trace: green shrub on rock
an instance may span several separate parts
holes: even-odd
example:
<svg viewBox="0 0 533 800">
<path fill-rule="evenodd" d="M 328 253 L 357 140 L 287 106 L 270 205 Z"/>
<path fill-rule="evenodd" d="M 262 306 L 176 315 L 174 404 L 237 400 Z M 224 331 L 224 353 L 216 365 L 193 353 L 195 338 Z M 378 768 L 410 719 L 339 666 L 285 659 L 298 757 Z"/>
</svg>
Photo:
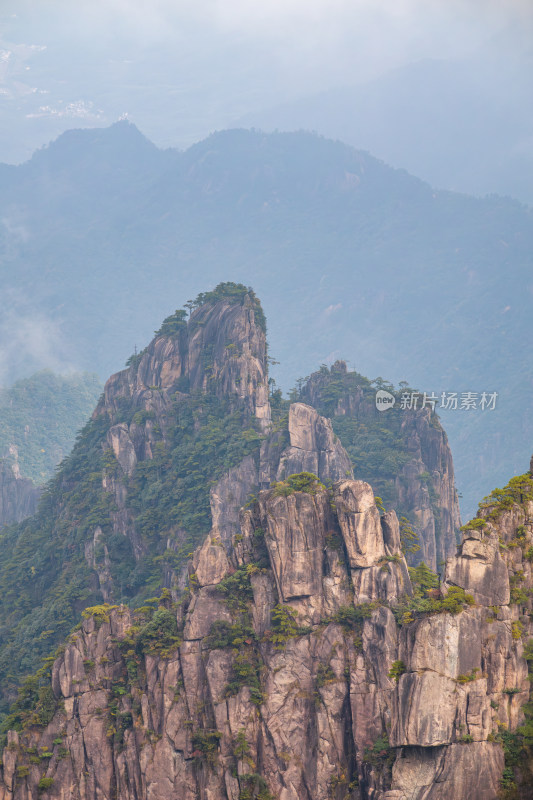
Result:
<svg viewBox="0 0 533 800">
<path fill-rule="evenodd" d="M 392 664 L 390 669 L 388 675 L 391 680 L 394 679 L 398 683 L 400 676 L 406 672 L 406 667 L 405 663 L 401 660 L 395 660 Z"/>
<path fill-rule="evenodd" d="M 313 495 L 326 487 L 319 481 L 317 476 L 312 473 L 306 471 L 289 476 L 285 479 L 272 485 L 274 496 L 281 496 L 286 497 L 298 492 L 302 492 Z"/>
<path fill-rule="evenodd" d="M 312 630 L 307 627 L 299 626 L 296 620 L 294 611 L 290 606 L 282 604 L 277 604 L 273 609 L 271 614 L 272 628 L 268 633 L 268 639 L 273 642 L 276 648 L 281 649 L 289 639 L 307 634 Z"/>
<path fill-rule="evenodd" d="M 142 626 L 136 638 L 136 650 L 139 655 L 144 654 L 157 654 L 164 658 L 169 656 L 181 643 L 181 639 L 178 635 L 176 613 L 172 610 L 161 607 L 154 614 L 152 618 Z"/>
<path fill-rule="evenodd" d="M 458 614 L 466 607 L 476 605 L 473 595 L 464 591 L 462 587 L 450 586 L 446 594 L 441 593 L 439 576 L 430 569 L 423 561 L 414 568 L 408 568 L 413 586 L 413 593 L 411 597 L 405 595 L 393 609 L 398 624 L 409 624 L 419 617 L 440 613 Z"/>
</svg>

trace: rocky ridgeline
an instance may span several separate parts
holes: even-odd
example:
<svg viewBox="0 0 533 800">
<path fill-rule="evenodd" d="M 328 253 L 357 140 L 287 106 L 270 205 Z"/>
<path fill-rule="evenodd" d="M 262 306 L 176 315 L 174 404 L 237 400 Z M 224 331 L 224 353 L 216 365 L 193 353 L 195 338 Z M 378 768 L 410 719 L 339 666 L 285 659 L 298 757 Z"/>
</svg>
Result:
<svg viewBox="0 0 533 800">
<path fill-rule="evenodd" d="M 80 542 L 101 605 L 84 610 L 81 626 L 25 685 L 12 709 L 0 780 L 0 800 L 161 800 L 173 797 L 190 800 L 496 800 L 502 778 L 516 780 L 505 748 L 522 722 L 529 689 L 524 644 L 531 633 L 532 502 L 530 488 L 496 498 L 466 530 L 458 555 L 449 559 L 442 584 L 425 569 L 407 570 L 396 511 L 381 512 L 369 483 L 353 479 L 350 458 L 311 394 L 273 417 L 269 403 L 265 332 L 259 304 L 251 293 L 237 298 L 216 296 L 198 304 L 187 323 L 181 311 L 165 322 L 151 344 L 108 382 L 94 417 L 94 451 L 105 454 L 101 473 L 88 469 L 104 524 L 89 524 L 79 537 L 80 512 L 55 496 L 62 522 Z M 189 542 L 186 530 L 159 516 L 143 528 L 143 517 L 168 498 L 158 493 L 171 450 L 181 447 L 175 420 L 189 407 L 193 429 L 214 399 L 238 412 L 241 427 L 255 448 L 195 493 L 210 491 L 211 529 L 189 559 L 176 566 L 163 560 Z M 444 433 L 427 412 L 403 416 L 411 455 L 397 489 L 416 516 L 430 562 L 449 552 L 458 518 L 451 460 Z M 113 607 L 121 549 L 112 552 L 108 526 L 117 540 L 131 543 L 134 569 L 155 557 L 161 561 L 163 593 L 135 611 L 122 604 Z M 352 392 L 338 402 L 335 414 L 370 415 L 367 399 Z M 151 472 L 144 506 L 132 502 L 138 478 Z M 57 485 L 71 489 L 76 479 L 68 472 Z M 437 536 L 437 504 L 440 523 L 447 518 L 446 536 Z M 430 472 L 435 498 L 419 475 Z M 74 455 L 83 462 L 83 438 Z M 176 467 L 176 484 L 185 479 Z"/>
<path fill-rule="evenodd" d="M 423 561 L 435 571 L 439 571 L 447 558 L 455 554 L 461 525 L 460 510 L 455 482 L 453 462 L 446 434 L 440 424 L 437 415 L 428 408 L 378 411 L 375 404 L 375 390 L 365 391 L 364 385 L 365 379 L 358 376 L 354 386 L 350 379 L 356 373 L 348 374 L 345 362 L 337 361 L 329 372 L 323 369 L 311 375 L 302 391 L 302 399 L 320 411 L 326 404 L 330 418 L 354 418 L 362 427 L 376 421 L 388 425 L 393 414 L 399 414 L 400 421 L 398 434 L 405 453 L 404 461 L 391 477 L 389 505 L 408 517 L 419 535 L 420 549 L 410 560 L 414 562 Z M 335 403 L 327 402 L 333 384 L 339 387 Z M 356 469 L 356 476 L 360 478 L 360 469 Z"/>
<path fill-rule="evenodd" d="M 23 731 L 11 732 L 3 756 L 0 800 L 38 798 L 202 799 L 359 800 L 495 800 L 500 796 L 502 775 L 508 782 L 521 777 L 504 763 L 506 748 L 521 722 L 530 687 L 523 643 L 531 636 L 533 532 L 532 482 L 526 475 L 491 500 L 468 527 L 456 557 L 448 560 L 443 584 L 418 597 L 400 549 L 400 532 L 395 512 L 379 513 L 369 484 L 342 477 L 329 490 L 308 473 L 286 476 L 240 512 L 238 532 L 225 544 L 218 522 L 189 564 L 189 594 L 177 607 L 164 592 L 156 611 L 101 606 L 85 612 L 82 624 L 50 667 L 50 677 L 33 708 L 20 710 Z M 330 476 L 339 468 L 330 448 L 328 422 L 301 404 L 292 410 L 294 439 L 285 454 L 284 463 L 325 463 Z M 517 796 L 532 797 L 527 779 Z"/>
<path fill-rule="evenodd" d="M 238 529 L 239 510 L 254 492 L 291 473 L 307 470 L 330 482 L 352 474 L 350 460 L 331 429 L 331 423 L 305 404 L 291 404 L 285 424 L 272 430 L 268 388 L 266 335 L 257 316 L 258 308 L 254 299 L 246 295 L 242 303 L 231 298 L 208 302 L 193 311 L 188 322 L 174 322 L 170 330 L 164 325 L 146 350 L 136 356 L 129 367 L 109 379 L 93 418 L 110 420 L 106 441 L 120 468 L 103 475 L 103 489 L 114 497 L 113 532 L 128 537 L 138 560 L 145 555 L 146 546 L 137 533 L 135 520 L 128 506 L 128 482 L 139 462 L 152 460 L 159 443 L 167 443 L 179 399 L 210 394 L 230 401 L 250 419 L 255 418 L 264 438 L 257 456 L 250 455 L 226 473 L 211 489 L 210 500 L 213 528 L 227 547 Z M 86 547 L 86 560 L 98 574 L 100 590 L 105 601 L 113 600 L 115 591 L 105 546 L 99 548 L 102 532 L 98 526 Z M 186 564 L 178 575 L 169 570 L 165 582 L 178 595 L 185 586 Z M 168 528 L 167 550 L 178 550 L 185 534 L 182 529 Z M 131 422 L 116 422 L 123 414 L 124 408 L 130 409 Z"/>
</svg>

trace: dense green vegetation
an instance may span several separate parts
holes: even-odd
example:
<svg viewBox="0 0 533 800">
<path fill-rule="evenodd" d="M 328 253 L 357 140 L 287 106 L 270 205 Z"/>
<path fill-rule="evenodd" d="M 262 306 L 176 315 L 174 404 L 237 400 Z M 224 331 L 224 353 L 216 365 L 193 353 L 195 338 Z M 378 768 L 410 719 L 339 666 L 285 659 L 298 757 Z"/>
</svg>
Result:
<svg viewBox="0 0 533 800">
<path fill-rule="evenodd" d="M 238 649 L 242 647 L 245 643 L 249 644 L 257 638 L 249 619 L 245 618 L 243 619 L 238 619 L 233 625 L 224 620 L 218 620 L 213 623 L 209 634 L 205 641 L 207 649 L 223 649 L 227 647 L 232 647 Z"/>
<path fill-rule="evenodd" d="M 154 336 L 174 336 L 186 328 L 187 320 L 187 312 L 183 309 L 177 309 L 173 314 L 164 319 L 159 329 L 154 332 Z"/>
<path fill-rule="evenodd" d="M 399 520 L 400 536 L 400 544 L 401 550 L 407 558 L 408 556 L 418 552 L 421 548 L 419 535 L 417 534 L 409 520 L 404 516 L 400 516 Z"/>
<path fill-rule="evenodd" d="M 90 570 L 84 558 L 85 543 L 99 525 L 105 533 L 110 531 L 110 514 L 113 508 L 112 495 L 102 492 L 102 473 L 105 467 L 104 451 L 101 446 L 108 426 L 104 419 L 90 421 L 78 436 L 72 454 L 64 461 L 42 496 L 37 514 L 21 523 L 4 528 L 0 536 L 0 611 L 1 628 L 0 665 L 0 685 L 3 695 L 0 711 L 4 709 L 21 677 L 35 669 L 42 658 L 68 635 L 82 609 L 101 599 L 91 590 Z"/>
<path fill-rule="evenodd" d="M 533 785 L 533 769 L 532 765 L 533 747 L 533 703 L 531 699 L 521 707 L 524 714 L 524 722 L 513 732 L 509 731 L 505 725 L 500 725 L 496 734 L 490 734 L 490 740 L 501 743 L 504 753 L 505 765 L 500 783 L 502 800 L 516 800 L 527 795 L 527 789 Z M 528 664 L 528 675 L 530 683 L 533 683 L 533 639 L 529 639 L 524 648 L 524 657 Z M 506 692 L 511 695 L 515 692 Z"/>
<path fill-rule="evenodd" d="M 481 518 L 493 521 L 499 518 L 502 512 L 509 510 L 516 504 L 523 505 L 526 501 L 533 500 L 533 478 L 530 473 L 526 473 L 512 477 L 503 489 L 496 488 L 480 503 L 479 510 L 485 512 Z M 465 529 L 478 527 L 482 527 L 482 523 L 479 522 L 479 516 L 465 526 Z"/>
<path fill-rule="evenodd" d="M 144 586 L 146 592 L 153 593 L 157 588 L 160 578 L 161 561 L 177 568 L 208 532 L 211 524 L 209 497 L 209 489 L 226 471 L 240 462 L 246 455 L 257 453 L 261 439 L 252 420 L 246 419 L 241 411 L 233 410 L 229 399 L 218 399 L 213 395 L 192 395 L 177 398 L 171 412 L 174 423 L 166 442 L 160 441 L 154 450 L 154 459 L 139 462 L 128 484 L 128 505 L 136 520 L 136 528 L 149 548 L 151 556 L 126 574 L 120 574 L 125 597 L 135 596 Z M 173 525 L 187 532 L 177 550 L 161 550 Z"/>
<path fill-rule="evenodd" d="M 406 664 L 401 660 L 395 660 L 392 664 L 389 673 L 389 678 L 395 680 L 397 684 L 402 674 L 404 674 L 406 670 Z"/>
<path fill-rule="evenodd" d="M 299 625 L 297 618 L 297 614 L 289 605 L 278 603 L 274 607 L 271 613 L 271 628 L 268 634 L 268 640 L 272 642 L 276 648 L 282 649 L 289 639 L 307 634 L 311 632 L 311 628 Z"/>
<path fill-rule="evenodd" d="M 167 657 L 174 652 L 181 642 L 178 632 L 175 610 L 161 606 L 156 610 L 148 621 L 141 627 L 136 636 L 135 647 L 138 654 L 147 655 L 145 654 L 158 655 L 163 658 Z"/>
<path fill-rule="evenodd" d="M 70 452 L 77 432 L 83 426 L 94 409 L 102 388 L 96 375 L 88 374 L 56 375 L 48 369 L 18 381 L 11 386 L 0 390 L 0 457 L 5 456 L 10 460 L 7 450 L 11 444 L 17 448 L 20 468 L 22 476 L 30 478 L 37 484 L 43 484 L 52 474 L 57 464 Z"/>
<path fill-rule="evenodd" d="M 253 594 L 250 577 L 260 571 L 260 567 L 252 563 L 240 567 L 221 581 L 216 587 L 235 619 L 233 624 L 219 620 L 215 621 L 205 642 L 209 649 L 231 648 L 232 662 L 230 678 L 225 690 L 226 697 L 237 694 L 242 686 L 249 687 L 252 702 L 259 706 L 264 701 L 261 686 L 261 674 L 262 660 L 257 645 L 257 638 L 252 626 L 250 607 L 253 600 Z"/>
<path fill-rule="evenodd" d="M 220 582 L 217 586 L 217 591 L 221 594 L 230 610 L 234 612 L 240 612 L 245 613 L 253 599 L 253 594 L 250 577 L 253 573 L 258 571 L 258 567 L 254 564 L 247 564 L 239 567 L 234 573 L 229 575 Z"/>
<path fill-rule="evenodd" d="M 122 403 L 113 421 L 146 425 L 150 419 L 156 439 L 152 459 L 140 460 L 130 479 L 123 475 L 127 490 L 127 503 L 144 554 L 136 558 L 129 538 L 113 531 L 114 493 L 103 490 L 102 476 L 112 479 L 120 469 L 105 440 L 110 422 L 104 416 L 90 421 L 77 438 L 72 454 L 64 460 L 43 494 L 37 514 L 21 524 L 4 528 L 0 541 L 0 689 L 2 693 L 1 711 L 5 711 L 20 679 L 37 667 L 41 658 L 66 637 L 84 607 L 100 602 L 103 596 L 95 590 L 95 575 L 87 560 L 86 546 L 92 545 L 91 557 L 97 566 L 108 560 L 116 600 L 139 606 L 160 588 L 164 568 L 178 569 L 211 528 L 209 494 L 211 486 L 229 469 L 239 463 L 246 455 L 258 453 L 261 437 L 252 420 L 234 399 L 218 398 L 212 393 L 184 395 L 178 391 L 168 412 L 171 423 L 164 439 L 157 425 L 153 425 L 153 415 Z M 163 610 L 149 624 L 137 643 L 140 648 L 154 636 L 161 637 L 166 651 L 177 635 Z M 234 301 L 242 301 L 247 287 L 225 283 L 215 291 Z M 183 325 L 184 311 L 162 323 L 167 335 L 173 335 Z M 167 550 L 167 542 L 172 531 L 180 531 L 175 546 Z M 219 299 L 211 292 L 209 300 Z M 261 309 L 255 300 L 255 312 Z"/>
<path fill-rule="evenodd" d="M 20 731 L 27 726 L 38 727 L 45 727 L 51 720 L 57 708 L 57 702 L 54 696 L 51 685 L 51 669 L 54 658 L 49 658 L 41 668 L 34 674 L 26 678 L 20 688 L 16 700 L 11 707 L 9 715 L 3 720 L 0 726 L 0 747 L 4 747 L 6 734 L 8 730 Z"/>
<path fill-rule="evenodd" d="M 340 607 L 333 618 L 334 621 L 338 623 L 348 632 L 353 635 L 353 640 L 356 648 L 361 650 L 362 644 L 362 637 L 364 622 L 372 617 L 372 613 L 379 607 L 379 602 L 370 602 L 372 603 L 353 604 Z"/>
<path fill-rule="evenodd" d="M 115 599 L 140 604 L 161 586 L 162 569 L 166 564 L 177 569 L 210 529 L 209 491 L 212 484 L 246 455 L 257 452 L 261 437 L 239 411 L 231 410 L 227 402 L 205 395 L 185 399 L 174 407 L 175 423 L 168 443 L 159 442 L 152 460 L 140 462 L 129 484 L 128 503 L 136 522 L 136 528 L 146 547 L 146 556 L 136 562 L 129 539 L 112 533 L 111 516 L 114 507 L 112 495 L 102 490 L 102 473 L 117 468 L 112 453 L 103 448 L 108 423 L 102 418 L 90 422 L 79 437 L 73 453 L 63 464 L 42 498 L 37 515 L 18 526 L 5 528 L 0 543 L 0 618 L 2 622 L 2 641 L 0 649 L 0 687 L 16 686 L 19 677 L 35 668 L 43 656 L 67 635 L 82 608 L 98 600 L 91 589 L 91 572 L 85 560 L 85 545 L 99 525 L 103 533 L 96 552 L 97 559 L 104 545 L 108 548 L 112 575 L 118 594 Z M 176 550 L 166 550 L 167 535 L 173 525 L 187 532 Z"/>
<path fill-rule="evenodd" d="M 347 451 L 353 464 L 355 476 L 370 483 L 374 491 L 382 500 L 386 507 L 393 507 L 404 515 L 406 510 L 399 508 L 397 491 L 394 484 L 403 467 L 410 459 L 408 444 L 409 430 L 402 429 L 402 424 L 405 420 L 405 411 L 400 410 L 398 404 L 385 412 L 377 412 L 375 406 L 375 394 L 377 389 L 384 389 L 392 393 L 396 391 L 394 386 L 380 378 L 372 381 L 354 371 L 348 371 L 337 364 L 330 369 L 324 365 L 293 391 L 293 398 L 313 404 L 321 414 L 331 419 L 334 431 Z M 353 405 L 353 399 L 357 399 L 357 406 Z M 348 413 L 339 413 L 344 408 Z"/>
</svg>

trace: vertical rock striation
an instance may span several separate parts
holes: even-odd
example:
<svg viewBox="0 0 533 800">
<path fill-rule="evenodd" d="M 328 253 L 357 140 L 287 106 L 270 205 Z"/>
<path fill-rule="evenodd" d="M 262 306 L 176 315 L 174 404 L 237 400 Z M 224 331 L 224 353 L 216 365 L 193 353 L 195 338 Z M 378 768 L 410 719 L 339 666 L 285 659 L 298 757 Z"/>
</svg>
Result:
<svg viewBox="0 0 533 800">
<path fill-rule="evenodd" d="M 248 293 L 237 302 L 234 297 L 214 297 L 200 304 L 191 314 L 188 322 L 177 312 L 176 318 L 169 318 L 146 349 L 134 357 L 128 368 L 112 376 L 106 383 L 102 399 L 94 413 L 95 417 L 105 415 L 112 419 L 124 401 L 132 402 L 136 408 L 162 417 L 170 396 L 173 392 L 200 393 L 214 392 L 218 397 L 232 397 L 243 402 L 250 416 L 255 415 L 267 430 L 270 417 L 268 393 L 266 334 L 258 318 L 261 306 Z M 141 459 L 144 454 L 141 450 L 136 456 Z"/>
<path fill-rule="evenodd" d="M 0 528 L 4 525 L 19 522 L 35 513 L 41 491 L 31 480 L 21 476 L 16 461 L 13 465 L 0 458 Z"/>
<path fill-rule="evenodd" d="M 288 480 L 262 491 L 242 514 L 230 549 L 221 542 L 219 521 L 192 558 L 189 598 L 175 609 L 164 595 L 152 620 L 143 622 L 124 606 L 92 609 L 52 666 L 50 684 L 54 705 L 49 722 L 39 723 L 42 702 L 26 720 L 23 733 L 12 733 L 4 751 L 0 800 L 111 798 L 126 800 L 177 797 L 193 800 L 254 798 L 392 800 L 497 800 L 504 766 L 501 731 L 511 736 L 521 723 L 530 688 L 523 641 L 532 634 L 530 597 L 533 500 L 514 500 L 504 508 L 488 504 L 465 534 L 457 556 L 449 560 L 438 603 L 428 613 L 410 602 L 411 582 L 400 547 L 399 530 L 395 512 L 380 515 L 369 484 L 351 479 L 338 480 L 329 490 L 310 478 L 302 491 L 292 491 Z M 452 595 L 461 599 L 454 607 L 445 603 Z"/>
<path fill-rule="evenodd" d="M 533 485 L 527 476 L 484 506 L 478 519 L 466 526 L 459 552 L 448 560 L 442 581 L 406 567 L 396 510 L 384 512 L 368 482 L 353 479 L 350 458 L 335 431 L 335 419 L 370 420 L 371 409 L 363 387 L 334 392 L 334 423 L 319 413 L 321 382 L 310 380 L 306 403 L 295 402 L 272 423 L 267 387 L 266 341 L 256 300 L 246 292 L 237 300 L 214 296 L 194 310 L 188 323 L 180 313 L 166 320 L 153 342 L 123 371 L 109 380 L 94 417 L 105 462 L 101 482 L 112 532 L 91 519 L 83 544 L 85 561 L 98 583 L 94 595 L 106 603 L 89 608 L 65 645 L 24 688 L 13 709 L 0 774 L 0 800 L 301 800 L 496 800 L 505 763 L 505 737 L 518 736 L 530 690 L 525 649 L 532 633 Z M 407 454 L 397 488 L 401 512 L 407 504 L 425 532 L 424 556 L 433 564 L 449 549 L 458 520 L 451 458 L 441 426 L 426 411 L 400 418 Z M 226 468 L 200 490 L 210 493 L 211 527 L 187 562 L 181 555 L 190 542 L 187 530 L 156 513 L 168 496 L 157 493 L 169 474 L 178 476 L 165 487 L 176 505 L 188 472 L 169 472 L 183 439 L 200 429 L 200 416 L 220 402 L 228 412 L 222 419 L 227 427 L 238 413 L 243 435 Z M 134 611 L 117 603 L 117 540 L 131 544 L 134 575 L 147 563 L 163 563 L 163 593 Z M 448 509 L 438 517 L 447 535 L 437 535 L 436 497 Z M 227 437 L 214 424 L 200 444 L 208 449 L 211 437 Z M 193 450 L 187 469 L 198 469 L 198 450 Z M 190 414 L 190 428 L 178 427 L 185 410 Z M 141 484 L 144 506 L 131 502 Z M 191 520 L 199 502 L 198 487 L 192 501 Z"/>
<path fill-rule="evenodd" d="M 385 411 L 378 411 L 375 402 L 376 385 L 355 372 L 348 372 L 345 362 L 337 361 L 329 370 L 325 367 L 310 376 L 302 390 L 302 399 L 332 419 L 334 427 L 354 461 L 356 476 L 371 482 L 375 489 L 383 495 L 387 505 L 395 509 L 399 516 L 406 515 L 419 534 L 421 549 L 411 560 L 415 563 L 423 561 L 434 570 L 440 571 L 446 559 L 455 554 L 461 523 L 452 458 L 446 435 L 435 413 L 428 408 L 413 410 L 400 408 L 399 403 Z M 393 387 L 387 384 L 387 388 L 392 391 Z"/>
</svg>

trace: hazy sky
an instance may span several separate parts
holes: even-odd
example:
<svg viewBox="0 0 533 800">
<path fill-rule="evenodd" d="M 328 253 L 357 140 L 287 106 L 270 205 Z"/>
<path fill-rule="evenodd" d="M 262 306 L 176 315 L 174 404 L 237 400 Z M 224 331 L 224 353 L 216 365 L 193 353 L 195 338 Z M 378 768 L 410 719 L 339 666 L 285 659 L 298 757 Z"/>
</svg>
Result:
<svg viewBox="0 0 533 800">
<path fill-rule="evenodd" d="M 294 82 L 313 91 L 315 81 L 324 84 L 363 79 L 396 65 L 428 56 L 453 57 L 468 55 L 481 47 L 493 48 L 508 55 L 527 45 L 532 28 L 533 0 L 269 0 L 265 3 L 254 0 L 92 0 L 73 3 L 69 0 L 4 0 L 0 14 L 5 38 L 69 50 L 78 41 L 95 52 L 114 43 L 121 50 L 130 44 L 133 57 L 154 44 L 170 45 L 189 54 L 191 70 L 205 58 L 222 54 L 231 73 L 231 45 L 238 50 L 249 48 L 250 68 L 268 57 L 285 67 Z"/>
<path fill-rule="evenodd" d="M 497 191 L 533 204 L 533 102 L 530 76 L 533 71 L 533 0 L 224 0 L 0 0 L 0 162 L 18 163 L 29 159 L 35 150 L 72 128 L 110 125 L 125 114 L 158 146 L 188 147 L 214 131 L 246 124 L 270 129 L 263 119 L 274 113 L 273 128 L 293 130 L 304 127 L 353 144 L 440 187 L 480 194 Z M 34 307 L 32 293 L 4 293 L 0 316 L 0 385 L 17 369 L 17 374 L 46 366 L 63 371 L 77 362 L 56 320 Z M 9 257 L 9 247 L 26 234 L 14 215 L 0 221 L 0 243 Z M 336 100 L 303 118 L 302 107 L 326 89 Z M 279 115 L 279 107 L 295 111 L 285 129 Z M 341 308 L 335 303 L 326 308 L 325 319 Z M 424 62 L 405 70 L 396 69 L 415 62 Z M 428 65 L 424 59 L 441 59 Z"/>
<path fill-rule="evenodd" d="M 158 145 L 186 146 L 212 131 L 237 124 L 245 115 L 327 89 L 364 82 L 400 65 L 426 58 L 457 59 L 479 54 L 504 65 L 531 49 L 533 38 L 533 0 L 267 0 L 77 0 L 2 0 L 0 7 L 0 105 L 13 136 L 0 132 L 0 161 L 21 160 L 35 148 L 82 120 L 88 125 L 109 124 L 125 113 Z"/>
</svg>

